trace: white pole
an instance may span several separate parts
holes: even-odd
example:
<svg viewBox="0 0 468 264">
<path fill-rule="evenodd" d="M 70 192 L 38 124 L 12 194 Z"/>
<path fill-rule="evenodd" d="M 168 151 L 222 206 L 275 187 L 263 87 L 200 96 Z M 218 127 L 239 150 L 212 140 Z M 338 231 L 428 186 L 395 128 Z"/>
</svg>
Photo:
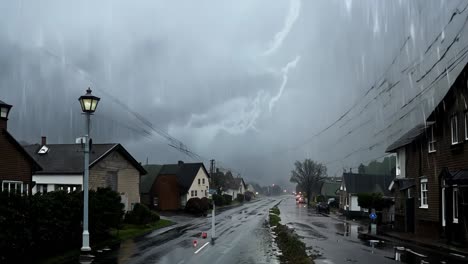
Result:
<svg viewBox="0 0 468 264">
<path fill-rule="evenodd" d="M 215 203 L 213 202 L 212 218 L 212 235 L 211 240 L 214 245 L 215 235 Z"/>
<path fill-rule="evenodd" d="M 85 138 L 84 161 L 84 166 L 83 189 L 84 196 L 83 219 L 83 227 L 82 242 L 82 246 L 81 251 L 86 252 L 91 251 L 90 244 L 88 225 L 88 210 L 89 196 L 88 192 L 89 172 L 89 154 L 90 148 L 89 144 L 90 124 L 90 114 L 86 112 L 86 133 Z"/>
</svg>

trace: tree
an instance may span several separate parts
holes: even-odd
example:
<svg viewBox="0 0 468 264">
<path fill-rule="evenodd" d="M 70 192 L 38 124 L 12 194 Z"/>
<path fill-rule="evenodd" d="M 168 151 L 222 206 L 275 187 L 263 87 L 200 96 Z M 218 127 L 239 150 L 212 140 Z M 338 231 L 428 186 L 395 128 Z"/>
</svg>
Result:
<svg viewBox="0 0 468 264">
<path fill-rule="evenodd" d="M 303 190 L 306 194 L 308 205 L 310 205 L 310 198 L 312 197 L 312 193 L 317 191 L 320 187 L 323 181 L 327 174 L 327 170 L 326 166 L 320 163 L 313 161 L 310 159 L 306 159 L 302 162 L 298 161 L 295 162 L 295 169 L 291 171 L 291 176 L 290 181 L 297 184 L 301 190 Z"/>
</svg>

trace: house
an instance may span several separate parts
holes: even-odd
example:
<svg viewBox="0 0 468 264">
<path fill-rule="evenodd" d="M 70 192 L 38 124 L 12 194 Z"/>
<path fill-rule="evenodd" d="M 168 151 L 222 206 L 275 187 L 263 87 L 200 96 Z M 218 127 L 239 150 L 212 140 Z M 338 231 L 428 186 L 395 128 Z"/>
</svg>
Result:
<svg viewBox="0 0 468 264">
<path fill-rule="evenodd" d="M 145 175 L 141 176 L 140 185 L 140 191 L 141 203 L 145 204 L 150 208 L 158 208 L 158 200 L 155 194 L 155 181 L 160 172 L 163 165 L 145 165 L 144 168 L 147 172 Z"/>
<path fill-rule="evenodd" d="M 384 195 L 384 196 L 389 195 L 388 188 L 395 176 L 387 175 L 373 175 L 369 174 L 347 173 L 343 173 L 341 185 L 339 189 L 340 197 L 340 208 L 346 215 L 351 216 L 361 216 L 368 211 L 360 207 L 358 203 L 358 194 L 363 193 L 380 193 Z"/>
<path fill-rule="evenodd" d="M 148 204 L 152 208 L 156 208 L 160 210 L 177 210 L 185 207 L 188 200 L 195 197 L 201 198 L 209 196 L 210 177 L 203 163 L 186 163 L 180 161 L 176 164 L 166 164 L 161 166 L 157 165 L 148 165 L 148 174 L 142 177 L 142 194 L 146 198 L 143 202 Z"/>
<path fill-rule="evenodd" d="M 137 162 L 121 144 L 93 144 L 90 152 L 89 179 L 89 188 L 94 190 L 101 187 L 108 187 L 117 192 L 121 195 L 122 202 L 125 206 L 125 210 L 131 210 L 135 204 L 140 202 L 140 194 L 139 190 L 140 176 L 146 173 L 145 169 Z M 44 170 L 34 173 L 33 180 L 37 185 L 32 189 L 33 193 L 54 191 L 55 190 L 78 191 L 82 189 L 84 156 L 81 144 L 47 144 L 45 136 L 40 144 L 30 145 L 25 147 L 26 150 Z"/>
<path fill-rule="evenodd" d="M 236 199 L 238 194 L 244 194 L 247 189 L 246 185 L 243 179 L 243 178 L 238 177 L 236 178 L 235 178 L 227 184 L 223 190 L 223 194 L 231 195 L 233 200 L 235 200 Z"/>
<path fill-rule="evenodd" d="M 32 175 L 37 171 L 41 170 L 41 167 L 25 150 L 7 130 L 8 117 L 12 106 L 0 100 L 0 173 L 1 191 L 18 192 L 24 194 L 30 194 L 33 183 Z"/>
<path fill-rule="evenodd" d="M 341 186 L 341 182 L 331 181 L 325 181 L 322 185 L 321 184 L 320 195 L 324 197 L 326 200 L 334 198 L 337 201 L 339 198 L 339 191 Z"/>
<path fill-rule="evenodd" d="M 438 103 L 426 120 L 425 124 L 416 126 L 387 148 L 388 152 L 397 153 L 401 168 L 400 175 L 396 180 L 392 189 L 398 202 L 399 215 L 395 227 L 400 231 L 413 232 L 418 235 L 430 236 L 438 240 L 442 238 L 456 245 L 466 245 L 468 238 L 468 230 L 466 226 L 468 222 L 468 207 L 465 202 L 468 197 L 467 183 L 468 179 L 468 109 L 466 101 L 468 94 L 466 87 L 467 79 L 467 65 L 464 70 L 457 78 L 442 100 Z"/>
</svg>

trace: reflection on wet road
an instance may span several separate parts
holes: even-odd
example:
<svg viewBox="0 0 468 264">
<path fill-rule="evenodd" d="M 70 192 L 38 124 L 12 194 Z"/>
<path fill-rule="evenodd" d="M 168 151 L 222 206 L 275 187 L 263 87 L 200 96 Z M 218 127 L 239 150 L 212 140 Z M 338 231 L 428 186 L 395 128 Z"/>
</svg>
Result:
<svg viewBox="0 0 468 264">
<path fill-rule="evenodd" d="M 282 201 L 279 207 L 281 214 L 282 222 L 293 228 L 310 249 L 310 253 L 318 256 L 314 263 L 426 263 L 467 263 L 465 258 L 426 250 L 413 245 L 393 243 L 388 241 L 370 240 L 364 240 L 359 238 L 359 232 L 364 231 L 364 226 L 354 221 L 346 221 L 335 216 L 330 217 L 322 214 L 317 214 L 314 209 L 310 209 L 301 204 L 296 204 L 293 197 L 288 197 Z M 405 246 L 401 256 L 401 262 L 394 261 L 396 246 Z"/>
</svg>

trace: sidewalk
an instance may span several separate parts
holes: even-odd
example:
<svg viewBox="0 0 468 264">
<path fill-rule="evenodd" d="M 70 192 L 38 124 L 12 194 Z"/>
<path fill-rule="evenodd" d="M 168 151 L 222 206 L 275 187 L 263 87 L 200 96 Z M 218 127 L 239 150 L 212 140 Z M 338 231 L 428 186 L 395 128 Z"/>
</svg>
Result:
<svg viewBox="0 0 468 264">
<path fill-rule="evenodd" d="M 390 231 L 391 232 L 386 232 L 382 234 L 374 235 L 364 232 L 360 233 L 361 236 L 373 239 L 384 240 L 401 243 L 402 242 L 412 245 L 416 245 L 420 247 L 434 250 L 446 253 L 447 254 L 451 253 L 466 256 L 468 256 L 468 248 L 462 248 L 456 247 L 434 239 L 422 237 L 417 237 L 413 234 L 405 233 Z"/>
</svg>

